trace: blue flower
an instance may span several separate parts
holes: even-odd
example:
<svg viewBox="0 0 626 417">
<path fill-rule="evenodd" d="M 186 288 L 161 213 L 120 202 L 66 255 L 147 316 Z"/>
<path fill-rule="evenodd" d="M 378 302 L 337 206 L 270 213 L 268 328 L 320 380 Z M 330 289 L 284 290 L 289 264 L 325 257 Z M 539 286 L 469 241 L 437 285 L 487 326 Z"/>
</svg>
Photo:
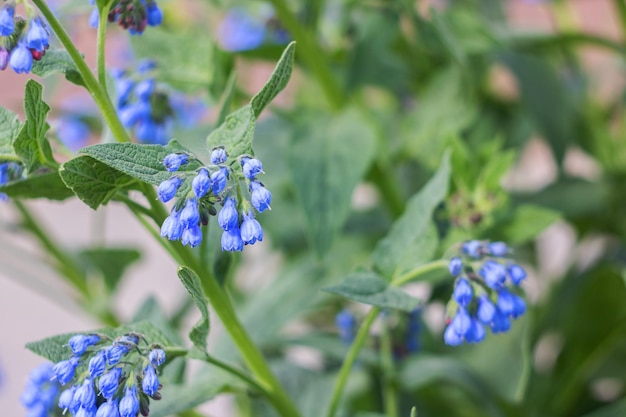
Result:
<svg viewBox="0 0 626 417">
<path fill-rule="evenodd" d="M 498 291 L 497 306 L 499 311 L 503 314 L 512 318 L 516 318 L 524 314 L 526 310 L 526 306 L 524 301 L 522 298 L 503 289 Z"/>
<path fill-rule="evenodd" d="M 228 168 L 222 167 L 221 166 L 219 170 L 211 174 L 211 190 L 214 195 L 218 195 L 222 193 L 226 187 L 227 181 L 229 174 Z"/>
<path fill-rule="evenodd" d="M 507 268 L 511 280 L 513 284 L 517 286 L 520 285 L 521 281 L 525 279 L 527 275 L 526 276 L 526 271 L 520 266 L 516 264 L 509 264 Z"/>
<path fill-rule="evenodd" d="M 85 145 L 91 133 L 89 126 L 79 117 L 66 115 L 60 118 L 58 121 L 56 133 L 59 138 L 71 151 L 76 151 Z"/>
<path fill-rule="evenodd" d="M 188 155 L 184 153 L 176 153 L 167 155 L 164 159 L 163 163 L 167 171 L 171 172 L 175 172 L 179 169 L 182 164 L 187 164 L 188 160 Z"/>
<path fill-rule="evenodd" d="M 105 349 L 107 360 L 110 365 L 114 365 L 118 363 L 124 355 L 125 355 L 129 352 L 129 348 L 125 345 L 121 344 L 114 344 L 109 346 Z"/>
<path fill-rule="evenodd" d="M 222 147 L 217 147 L 212 150 L 210 158 L 212 164 L 215 165 L 219 165 L 225 163 L 227 159 L 227 154 L 224 148 Z"/>
<path fill-rule="evenodd" d="M 48 362 L 39 366 L 31 371 L 23 392 L 20 396 L 20 402 L 27 410 L 27 416 L 47 416 L 53 411 L 54 403 L 59 391 L 59 383 L 50 381 L 53 376 L 53 364 Z"/>
<path fill-rule="evenodd" d="M 160 200 L 165 203 L 171 200 L 175 195 L 182 182 L 182 178 L 174 176 L 162 182 L 158 187 L 157 193 Z"/>
<path fill-rule="evenodd" d="M 456 283 L 453 294 L 453 298 L 458 304 L 462 306 L 467 307 L 471 301 L 473 296 L 473 291 L 471 286 L 469 282 L 464 278 L 460 278 Z"/>
<path fill-rule="evenodd" d="M 244 243 L 241 237 L 239 227 L 237 227 L 223 232 L 221 239 L 221 246 L 223 251 L 242 251 L 243 249 Z"/>
<path fill-rule="evenodd" d="M 202 240 L 202 234 L 201 227 L 197 224 L 186 227 L 184 230 L 181 237 L 181 243 L 184 245 L 188 245 L 193 248 L 200 244 Z"/>
<path fill-rule="evenodd" d="M 45 51 L 49 45 L 49 34 L 43 26 L 41 21 L 38 17 L 30 21 L 30 25 L 28 31 L 26 35 L 26 45 L 29 49 L 33 49 L 37 51 Z"/>
<path fill-rule="evenodd" d="M 173 241 L 179 240 L 181 238 L 183 231 L 183 226 L 180 220 L 180 211 L 177 211 L 175 207 L 174 207 L 170 215 L 165 220 L 161 228 L 161 236 Z"/>
<path fill-rule="evenodd" d="M 83 384 L 78 388 L 74 394 L 72 407 L 80 406 L 82 408 L 89 410 L 93 409 L 95 412 L 96 400 L 96 396 L 92 380 L 89 378 L 85 378 Z"/>
<path fill-rule="evenodd" d="M 96 417 L 119 417 L 118 402 L 117 400 L 108 400 L 100 405 L 95 416 Z"/>
<path fill-rule="evenodd" d="M 484 248 L 482 242 L 477 240 L 468 241 L 463 243 L 462 248 L 462 252 L 469 256 L 473 258 L 480 258 L 484 252 Z"/>
<path fill-rule="evenodd" d="M 503 257 L 507 255 L 508 251 L 508 246 L 503 242 L 492 242 L 487 246 L 489 254 L 496 257 Z"/>
<path fill-rule="evenodd" d="M 211 188 L 211 181 L 209 177 L 208 171 L 204 168 L 199 170 L 197 175 L 193 178 L 192 183 L 192 188 L 196 196 L 196 197 L 200 198 L 204 197 Z"/>
<path fill-rule="evenodd" d="M 58 363 L 53 366 L 53 372 L 54 376 L 61 385 L 64 385 L 70 381 L 74 376 L 74 372 L 80 360 L 76 357 L 72 357 L 68 360 L 62 361 Z"/>
<path fill-rule="evenodd" d="M 15 29 L 14 16 L 15 10 L 14 6 L 7 4 L 0 10 L 0 36 L 8 36 L 12 35 Z"/>
<path fill-rule="evenodd" d="M 444 340 L 445 344 L 452 346 L 456 346 L 461 345 L 464 341 L 464 337 L 460 335 L 459 336 L 451 326 L 447 326 L 444 332 Z"/>
<path fill-rule="evenodd" d="M 356 329 L 356 318 L 349 310 L 345 309 L 338 313 L 335 317 L 335 323 L 339 332 L 339 337 L 345 344 L 350 345 L 353 341 L 355 337 Z"/>
<path fill-rule="evenodd" d="M 154 78 L 148 78 L 143 80 L 137 84 L 134 91 L 136 95 L 140 101 L 149 101 L 150 97 L 155 90 L 156 83 Z"/>
<path fill-rule="evenodd" d="M 117 390 L 119 385 L 119 381 L 122 374 L 122 368 L 116 367 L 111 369 L 99 378 L 98 385 L 101 394 L 104 398 L 109 399 L 113 398 Z"/>
<path fill-rule="evenodd" d="M 237 203 L 235 199 L 229 196 L 227 196 L 224 203 L 224 207 L 220 211 L 218 214 L 218 223 L 223 230 L 227 231 L 234 228 L 238 228 L 239 224 L 239 215 L 236 206 Z"/>
<path fill-rule="evenodd" d="M 120 76 L 115 79 L 115 88 L 117 96 L 117 106 L 120 107 L 124 106 L 129 99 L 134 87 L 135 87 L 135 83 L 132 79 L 122 76 Z"/>
<path fill-rule="evenodd" d="M 256 220 L 251 212 L 243 215 L 243 220 L 241 226 L 241 237 L 244 243 L 252 245 L 257 241 L 262 241 L 263 237 L 263 231 L 261 226 L 257 220 Z"/>
<path fill-rule="evenodd" d="M 143 374 L 142 385 L 142 389 L 148 396 L 153 397 L 157 393 L 159 386 L 159 381 L 155 369 L 152 364 L 148 364 L 145 369 Z"/>
<path fill-rule="evenodd" d="M 162 365 L 165 361 L 166 360 L 166 356 L 165 352 L 161 349 L 160 348 L 156 348 L 151 350 L 148 357 L 150 361 L 154 366 L 158 366 Z"/>
<path fill-rule="evenodd" d="M 89 26 L 92 28 L 98 28 L 99 24 L 99 12 L 97 8 L 93 8 L 91 12 L 89 18 Z"/>
<path fill-rule="evenodd" d="M 456 315 L 451 322 L 450 325 L 459 336 L 463 336 L 469 331 L 471 324 L 471 319 L 465 307 L 461 306 L 458 309 L 458 310 Z"/>
<path fill-rule="evenodd" d="M 454 277 L 456 277 L 461 273 L 463 264 L 461 258 L 459 257 L 453 257 L 450 261 L 448 265 L 448 267 L 450 274 Z"/>
<path fill-rule="evenodd" d="M 263 170 L 261 161 L 255 158 L 249 158 L 245 157 L 241 160 L 244 176 L 250 179 L 254 179 L 259 173 L 263 173 Z"/>
<path fill-rule="evenodd" d="M 98 343 L 100 341 L 100 337 L 97 335 L 75 335 L 69 339 L 68 345 L 69 345 L 72 351 L 76 355 L 81 355 L 85 352 L 88 347 Z"/>
<path fill-rule="evenodd" d="M 493 333 L 495 334 L 508 331 L 511 326 L 511 322 L 508 316 L 497 309 L 492 322 L 490 323 L 490 327 Z"/>
<path fill-rule="evenodd" d="M 95 378 L 102 375 L 106 368 L 106 351 L 102 350 L 98 352 L 97 351 L 96 355 L 91 358 L 88 365 L 88 370 L 92 378 Z"/>
<path fill-rule="evenodd" d="M 252 206 L 260 212 L 262 212 L 267 209 L 271 209 L 270 205 L 271 203 L 272 195 L 270 191 L 265 188 L 262 184 L 256 181 L 250 181 L 250 187 L 251 195 L 250 199 Z"/>
<path fill-rule="evenodd" d="M 147 21 L 148 25 L 153 26 L 157 26 L 161 24 L 163 19 L 163 15 L 162 11 L 156 3 L 157 2 L 149 2 L 147 6 Z"/>
<path fill-rule="evenodd" d="M 486 295 L 483 295 L 479 297 L 478 305 L 477 316 L 480 321 L 485 324 L 490 324 L 493 322 L 496 312 L 496 308 L 494 304 L 490 301 Z"/>
<path fill-rule="evenodd" d="M 466 342 L 471 343 L 477 343 L 485 339 L 486 334 L 485 330 L 482 324 L 476 319 L 472 318 L 470 328 L 466 334 L 465 333 L 465 338 Z"/>
<path fill-rule="evenodd" d="M 229 11 L 220 24 L 218 30 L 218 37 L 220 45 L 226 50 L 236 52 L 256 49 L 262 44 L 265 37 L 265 24 L 254 19 L 242 9 L 237 8 Z"/>
<path fill-rule="evenodd" d="M 495 289 L 501 288 L 504 284 L 506 280 L 507 272 L 505 267 L 499 263 L 495 261 L 491 260 L 487 260 L 479 271 L 479 273 L 485 280 L 485 282 L 490 288 Z"/>
<path fill-rule="evenodd" d="M 198 208 L 198 201 L 194 198 L 189 198 L 186 202 L 185 206 L 181 212 L 180 216 L 180 220 L 182 224 L 185 229 L 197 226 L 200 220 L 200 216 Z"/>
<path fill-rule="evenodd" d="M 33 61 L 32 53 L 26 46 L 22 41 L 11 51 L 9 62 L 12 69 L 17 73 L 26 73 L 30 72 L 32 67 Z"/>
<path fill-rule="evenodd" d="M 119 403 L 119 411 L 121 417 L 136 417 L 139 410 L 139 401 L 137 397 L 135 385 L 131 387 L 126 389 L 126 393 Z"/>
<path fill-rule="evenodd" d="M 78 387 L 72 386 L 61 393 L 58 403 L 58 407 L 62 409 L 64 414 L 68 409 L 71 414 L 75 414 L 78 408 L 72 407 L 74 395 Z"/>
</svg>

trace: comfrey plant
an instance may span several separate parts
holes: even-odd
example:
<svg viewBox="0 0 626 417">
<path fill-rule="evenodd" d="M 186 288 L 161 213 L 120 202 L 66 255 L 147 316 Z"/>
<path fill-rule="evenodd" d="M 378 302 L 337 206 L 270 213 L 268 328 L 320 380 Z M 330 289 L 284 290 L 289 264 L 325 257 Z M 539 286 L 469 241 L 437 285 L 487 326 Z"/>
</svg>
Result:
<svg viewBox="0 0 626 417">
<path fill-rule="evenodd" d="M 9 66 L 17 73 L 30 73 L 34 61 L 38 61 L 43 58 L 49 46 L 49 32 L 44 22 L 27 1 L 14 1 L 5 2 L 0 12 L 0 70 L 4 70 Z M 16 4 L 24 4 L 28 13 L 26 18 L 15 14 Z"/>
</svg>

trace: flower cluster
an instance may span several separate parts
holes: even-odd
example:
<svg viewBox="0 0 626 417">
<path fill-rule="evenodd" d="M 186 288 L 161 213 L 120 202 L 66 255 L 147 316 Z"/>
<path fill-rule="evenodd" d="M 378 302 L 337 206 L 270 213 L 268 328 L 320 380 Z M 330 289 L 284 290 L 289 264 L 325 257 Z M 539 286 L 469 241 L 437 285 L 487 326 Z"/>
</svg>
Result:
<svg viewBox="0 0 626 417">
<path fill-rule="evenodd" d="M 34 60 L 41 60 L 49 46 L 49 34 L 43 21 L 39 16 L 30 16 L 25 20 L 23 17 L 15 15 L 15 1 L 7 1 L 0 10 L 0 70 L 4 70 L 9 66 L 17 73 L 27 73 L 31 71 Z"/>
<path fill-rule="evenodd" d="M 165 353 L 159 345 L 148 345 L 142 334 L 130 333 L 112 340 L 103 334 L 76 335 L 70 338 L 68 344 L 73 354 L 70 358 L 54 365 L 52 369 L 52 378 L 62 385 L 70 385 L 59 397 L 58 406 L 65 414 L 68 410 L 72 416 L 83 417 L 136 417 L 139 412 L 146 417 L 149 413 L 149 398 L 157 400 L 161 398 L 159 391 L 161 387 L 156 371 L 165 361 Z"/>
<path fill-rule="evenodd" d="M 7 184 L 7 183 L 20 177 L 22 173 L 22 167 L 19 163 L 13 162 L 5 162 L 0 164 L 0 186 Z M 0 192 L 0 201 L 6 201 L 9 197 L 4 193 Z"/>
<path fill-rule="evenodd" d="M 152 61 L 144 61 L 139 66 L 135 76 L 121 70 L 112 71 L 117 95 L 117 111 L 122 122 L 125 127 L 133 130 L 135 136 L 141 143 L 149 143 L 164 144 L 169 140 L 175 119 L 180 119 L 181 123 L 187 126 L 193 125 L 204 116 L 205 106 L 200 102 L 192 103 L 168 91 L 162 86 L 157 84 L 155 78 L 149 74 L 157 65 Z"/>
<path fill-rule="evenodd" d="M 162 23 L 163 17 L 162 11 L 154 0 L 118 0 L 113 2 L 107 18 L 109 22 L 117 22 L 122 28 L 126 29 L 132 34 L 142 34 L 147 26 L 158 26 Z M 97 8 L 94 8 L 89 18 L 89 23 L 91 27 L 96 28 L 99 24 L 99 12 Z M 90 4 L 94 5 L 94 0 L 90 0 Z"/>
<path fill-rule="evenodd" d="M 53 410 L 60 390 L 60 385 L 55 381 L 51 381 L 53 374 L 53 363 L 47 362 L 35 368 L 30 374 L 23 392 L 20 397 L 20 401 L 27 411 L 27 416 L 47 417 Z"/>
<path fill-rule="evenodd" d="M 448 306 L 449 321 L 444 334 L 444 343 L 455 346 L 464 342 L 475 343 L 482 341 L 486 334 L 484 325 L 489 327 L 494 334 L 508 331 L 511 326 L 511 320 L 525 314 L 526 306 L 524 299 L 510 291 L 505 284 L 509 282 L 517 287 L 526 277 L 526 272 L 522 267 L 508 260 L 509 248 L 504 242 L 487 242 L 472 240 L 461 244 L 461 256 L 452 257 L 449 264 L 449 271 L 456 279 L 453 294 Z"/>
<path fill-rule="evenodd" d="M 235 8 L 229 10 L 220 24 L 218 30 L 218 40 L 220 44 L 226 51 L 237 52 L 253 50 L 259 47 L 265 43 L 276 44 L 286 44 L 290 39 L 289 35 L 280 25 L 278 21 L 274 16 L 273 10 L 264 8 L 253 15 L 241 8 Z"/>
<path fill-rule="evenodd" d="M 164 222 L 161 229 L 161 235 L 171 240 L 181 240 L 184 245 L 196 246 L 202 241 L 202 232 L 200 226 L 208 224 L 209 215 L 217 214 L 214 204 L 220 201 L 223 205 L 218 216 L 218 222 L 223 231 L 221 241 L 222 251 L 242 251 L 244 246 L 263 240 L 263 231 L 254 214 L 253 208 L 260 212 L 270 208 L 271 194 L 255 177 L 262 172 L 262 164 L 258 159 L 244 156 L 228 164 L 228 155 L 224 147 L 216 147 L 211 152 L 210 165 L 204 166 L 195 159 L 197 170 L 190 172 L 177 172 L 181 166 L 190 163 L 189 155 L 182 153 L 168 155 L 163 162 L 167 170 L 176 173 L 158 186 L 158 198 L 163 202 L 169 202 L 180 190 L 184 190 L 172 210 L 170 215 Z M 245 181 L 247 188 L 241 185 Z"/>
</svg>

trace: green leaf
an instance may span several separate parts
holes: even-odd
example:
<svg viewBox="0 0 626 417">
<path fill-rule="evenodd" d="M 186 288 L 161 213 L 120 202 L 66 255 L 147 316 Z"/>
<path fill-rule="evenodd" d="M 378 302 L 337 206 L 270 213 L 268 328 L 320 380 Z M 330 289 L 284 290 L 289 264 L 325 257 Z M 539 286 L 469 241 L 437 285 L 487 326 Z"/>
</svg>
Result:
<svg viewBox="0 0 626 417">
<path fill-rule="evenodd" d="M 447 196 L 450 176 L 450 160 L 449 153 L 446 153 L 437 172 L 427 184 L 414 196 L 410 199 L 404 213 L 393 225 L 387 236 L 380 241 L 376 247 L 372 256 L 373 264 L 386 278 L 390 279 L 432 259 L 438 245 L 438 240 L 435 226 L 432 217 L 434 210 L 443 200 Z"/>
<path fill-rule="evenodd" d="M 63 50 L 48 50 L 44 56 L 40 61 L 34 61 L 32 69 L 32 73 L 40 77 L 44 78 L 54 74 L 60 73 L 64 74 L 67 80 L 77 85 L 84 85 L 82 78 L 74 62 L 67 51 Z"/>
<path fill-rule="evenodd" d="M 277 96 L 279 92 L 283 90 L 287 84 L 291 76 L 293 68 L 295 55 L 296 42 L 291 42 L 285 49 L 274 70 L 270 78 L 260 91 L 253 97 L 250 103 L 256 117 L 258 117 L 264 108 Z"/>
<path fill-rule="evenodd" d="M 20 127 L 20 122 L 17 115 L 10 111 L 0 106 L 0 160 L 18 160 L 13 149 L 13 143 L 19 133 Z"/>
<path fill-rule="evenodd" d="M 382 279 L 373 272 L 362 272 L 350 275 L 345 278 L 338 284 L 334 286 L 324 288 L 323 291 L 340 295 L 351 300 L 384 308 L 391 308 L 410 312 L 414 310 L 421 301 L 409 295 L 399 288 L 391 287 L 388 282 Z"/>
<path fill-rule="evenodd" d="M 534 205 L 526 204 L 517 207 L 511 215 L 499 221 L 488 231 L 484 233 L 485 237 L 490 236 L 491 240 L 495 238 L 508 242 L 512 245 L 519 245 L 525 243 L 534 238 L 545 229 L 553 223 L 561 218 L 561 214 L 553 210 Z"/>
<path fill-rule="evenodd" d="M 109 336 L 113 338 L 121 336 L 130 332 L 138 332 L 145 336 L 148 343 L 157 343 L 163 346 L 171 346 L 170 341 L 155 327 L 151 323 L 143 321 L 122 326 L 115 328 L 104 328 L 80 332 L 68 333 L 49 337 L 39 341 L 27 343 L 25 347 L 34 353 L 47 359 L 55 363 L 68 359 L 72 354 L 71 350 L 67 344 L 70 337 L 77 334 L 101 333 Z"/>
<path fill-rule="evenodd" d="M 114 290 L 128 267 L 132 264 L 138 261 L 141 257 L 141 253 L 137 249 L 127 248 L 96 247 L 96 248 L 87 249 L 80 251 L 78 255 L 84 262 L 86 267 L 95 269 L 101 272 L 108 290 Z"/>
<path fill-rule="evenodd" d="M 133 178 L 95 159 L 88 156 L 80 156 L 63 164 L 59 172 L 64 182 L 76 195 L 80 199 L 90 207 L 95 210 L 102 204 L 106 204 L 115 194 L 118 191 L 129 188 L 135 181 Z"/>
<path fill-rule="evenodd" d="M 293 143 L 289 157 L 289 166 L 297 194 L 306 216 L 308 229 L 318 254 L 326 254 L 335 236 L 341 229 L 350 211 L 352 191 L 362 178 L 370 164 L 375 152 L 375 136 L 366 120 L 356 112 L 349 111 L 338 115 L 319 115 L 314 118 L 306 119 L 298 124 L 293 135 Z"/>
<path fill-rule="evenodd" d="M 62 180 L 58 172 L 50 172 L 39 175 L 32 175 L 27 178 L 10 182 L 0 187 L 0 192 L 6 193 L 10 198 L 25 199 L 30 199 L 43 198 L 53 200 L 64 200 L 73 196 L 75 194 L 66 185 Z"/>
<path fill-rule="evenodd" d="M 51 148 L 46 136 L 49 126 L 45 119 L 50 109 L 48 105 L 42 100 L 42 86 L 33 80 L 30 80 L 26 83 L 24 104 L 26 116 L 26 120 L 14 142 L 14 148 L 16 153 L 24 163 L 27 169 L 31 172 L 41 167 L 45 166 L 57 168 L 58 164 L 54 161 Z"/>
<path fill-rule="evenodd" d="M 456 62 L 462 67 L 467 67 L 467 57 L 463 49 L 456 38 L 449 25 L 447 17 L 443 15 L 433 8 L 431 8 L 431 14 L 433 25 L 442 43 Z"/>
<path fill-rule="evenodd" d="M 207 301 L 204 294 L 200 280 L 194 271 L 186 267 L 180 267 L 178 270 L 178 275 L 181 281 L 191 296 L 202 316 L 201 320 L 193 327 L 189 335 L 190 339 L 198 349 L 205 353 L 207 352 L 207 339 L 209 331 L 209 314 L 207 306 Z"/>
<path fill-rule="evenodd" d="M 150 184 L 157 185 L 171 177 L 171 173 L 167 171 L 163 165 L 163 160 L 167 155 L 177 152 L 188 152 L 188 150 L 182 146 L 177 141 L 173 140 L 166 146 L 125 143 L 111 143 L 89 146 L 78 151 L 81 153 L 87 155 L 119 171 L 139 180 Z M 191 159 L 188 164 L 182 165 L 179 170 L 181 172 L 194 171 L 200 167 L 199 163 Z"/>
<path fill-rule="evenodd" d="M 221 145 L 225 146 L 230 158 L 236 158 L 241 155 L 246 154 L 253 154 L 252 148 L 256 119 L 251 105 L 247 105 L 243 107 L 227 116 L 224 122 L 207 137 L 207 146 L 209 149 Z"/>
</svg>

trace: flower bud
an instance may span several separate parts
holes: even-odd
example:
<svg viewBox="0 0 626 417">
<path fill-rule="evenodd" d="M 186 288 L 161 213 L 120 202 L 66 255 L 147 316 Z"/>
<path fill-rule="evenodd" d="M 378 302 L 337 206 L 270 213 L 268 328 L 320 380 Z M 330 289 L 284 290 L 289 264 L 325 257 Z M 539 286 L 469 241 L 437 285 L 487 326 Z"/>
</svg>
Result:
<svg viewBox="0 0 626 417">
<path fill-rule="evenodd" d="M 272 196 L 270 191 L 265 188 L 262 184 L 256 181 L 250 181 L 251 201 L 251 205 L 261 213 L 267 209 L 271 209 L 270 205 Z"/>
<path fill-rule="evenodd" d="M 165 203 L 171 200 L 176 194 L 182 182 L 181 178 L 174 176 L 162 182 L 158 187 L 157 193 L 160 200 Z"/>
</svg>

